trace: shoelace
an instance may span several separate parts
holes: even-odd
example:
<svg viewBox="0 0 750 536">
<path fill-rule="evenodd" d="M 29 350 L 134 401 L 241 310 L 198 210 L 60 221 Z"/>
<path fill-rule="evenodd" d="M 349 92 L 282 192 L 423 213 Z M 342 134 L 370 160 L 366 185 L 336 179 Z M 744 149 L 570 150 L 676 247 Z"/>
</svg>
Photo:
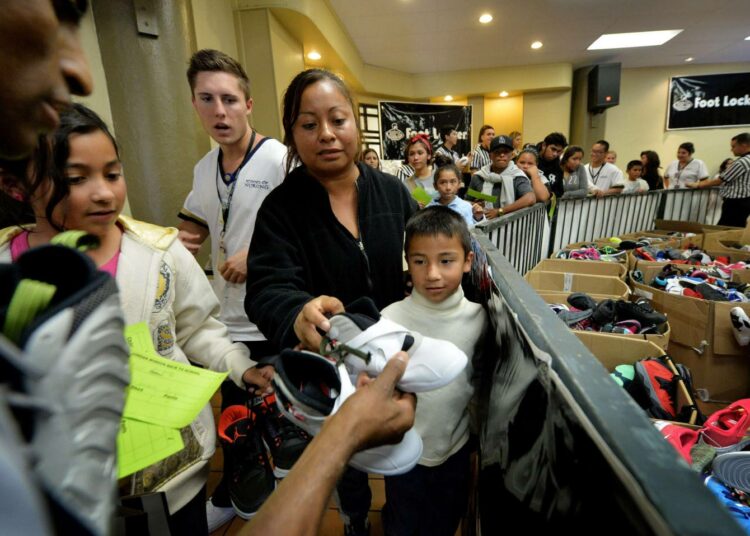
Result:
<svg viewBox="0 0 750 536">
<path fill-rule="evenodd" d="M 369 365 L 372 357 L 370 352 L 366 352 L 349 346 L 334 339 L 324 336 L 323 335 L 319 348 L 319 352 L 323 357 L 335 359 L 337 365 L 343 363 L 347 354 L 353 355 L 365 361 L 365 363 Z"/>
</svg>

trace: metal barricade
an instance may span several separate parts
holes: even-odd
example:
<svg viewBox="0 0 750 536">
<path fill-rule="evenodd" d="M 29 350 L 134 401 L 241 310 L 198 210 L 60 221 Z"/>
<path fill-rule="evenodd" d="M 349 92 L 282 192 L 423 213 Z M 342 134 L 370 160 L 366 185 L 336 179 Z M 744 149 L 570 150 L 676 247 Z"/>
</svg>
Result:
<svg viewBox="0 0 750 536">
<path fill-rule="evenodd" d="M 559 201 L 552 225 L 552 237 L 548 254 L 552 254 L 569 244 L 589 241 L 612 236 L 653 229 L 655 219 L 687 221 L 714 225 L 719 219 L 721 212 L 721 199 L 718 188 L 696 190 L 691 189 L 654 191 L 639 195 L 619 195 L 600 198 L 592 197 Z"/>
<path fill-rule="evenodd" d="M 552 238 L 549 253 L 550 255 L 568 244 L 581 242 L 644 230 L 652 229 L 662 196 L 662 192 L 657 191 L 639 195 L 625 195 L 607 196 L 602 198 L 590 197 L 579 199 L 564 199 L 559 201 L 552 227 Z"/>
<path fill-rule="evenodd" d="M 598 534 L 728 535 L 744 534 L 701 481 L 701 476 L 679 461 L 677 452 L 660 435 L 641 408 L 610 377 L 600 363 L 543 302 L 484 235 L 476 237 L 489 266 L 475 271 L 491 275 L 478 278 L 493 329 L 476 369 L 481 381 L 478 391 L 479 438 L 481 449 L 478 501 L 480 534 L 502 534 L 515 526 L 535 534 L 555 533 Z"/>
<path fill-rule="evenodd" d="M 655 219 L 675 220 L 714 224 L 718 221 L 721 211 L 721 199 L 718 188 L 697 190 L 659 190 L 640 195 L 619 195 L 600 198 L 566 199 L 558 201 L 551 226 L 547 214 L 547 207 L 540 203 L 491 221 L 487 225 L 475 227 L 476 232 L 487 236 L 489 240 L 521 274 L 525 274 L 540 261 L 569 244 L 591 241 L 597 239 L 653 229 Z"/>
<path fill-rule="evenodd" d="M 476 232 L 485 234 L 493 245 L 504 255 L 518 272 L 524 274 L 536 265 L 539 261 L 547 256 L 550 231 L 545 205 L 540 202 L 531 207 L 528 207 L 491 221 L 486 226 L 479 226 L 475 228 Z"/>
<path fill-rule="evenodd" d="M 658 215 L 659 219 L 689 221 L 715 225 L 720 216 L 722 203 L 718 188 L 697 190 L 692 189 L 668 190 L 663 192 L 664 200 L 661 213 Z"/>
</svg>

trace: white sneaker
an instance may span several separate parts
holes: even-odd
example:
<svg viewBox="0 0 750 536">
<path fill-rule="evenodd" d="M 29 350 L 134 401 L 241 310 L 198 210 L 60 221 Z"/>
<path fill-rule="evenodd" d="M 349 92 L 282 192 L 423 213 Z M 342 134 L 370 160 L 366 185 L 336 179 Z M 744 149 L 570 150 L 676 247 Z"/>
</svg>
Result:
<svg viewBox="0 0 750 536">
<path fill-rule="evenodd" d="M 306 351 L 283 350 L 276 361 L 273 382 L 276 392 L 276 403 L 282 413 L 292 422 L 310 434 L 315 435 L 319 432 L 326 418 L 336 413 L 346 399 L 354 393 L 355 388 L 343 363 L 338 364 L 320 355 Z M 412 427 L 404 436 L 400 443 L 393 445 L 386 445 L 358 452 L 349 460 L 349 465 L 362 471 L 390 476 L 407 472 L 415 466 L 421 456 L 423 447 L 421 438 Z"/>
<path fill-rule="evenodd" d="M 734 335 L 737 341 L 740 346 L 747 346 L 750 342 L 750 319 L 742 308 L 738 307 L 731 308 L 730 314 Z"/>
<path fill-rule="evenodd" d="M 452 342 L 425 337 L 394 322 L 380 317 L 374 305 L 365 313 L 349 311 L 332 316 L 329 320 L 331 327 L 324 339 L 325 346 L 320 353 L 337 356 L 344 360 L 348 370 L 354 377 L 363 371 L 372 376 L 377 376 L 384 368 L 388 360 L 399 351 L 407 351 L 410 357 L 406 370 L 398 385 L 399 389 L 408 392 L 417 393 L 437 389 L 451 383 L 467 366 L 468 357 Z M 369 307 L 368 300 L 361 300 L 359 305 L 364 305 L 363 309 Z"/>
<path fill-rule="evenodd" d="M 208 526 L 208 532 L 211 533 L 220 527 L 232 520 L 236 514 L 234 508 L 231 506 L 226 507 L 214 506 L 210 497 L 206 502 L 206 511 Z"/>
</svg>

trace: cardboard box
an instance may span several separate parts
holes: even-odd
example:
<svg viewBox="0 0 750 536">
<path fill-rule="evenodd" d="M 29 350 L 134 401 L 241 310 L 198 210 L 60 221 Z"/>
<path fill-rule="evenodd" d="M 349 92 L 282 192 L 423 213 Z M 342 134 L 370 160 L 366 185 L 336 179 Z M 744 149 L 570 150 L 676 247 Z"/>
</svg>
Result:
<svg viewBox="0 0 750 536">
<path fill-rule="evenodd" d="M 668 351 L 678 361 L 686 365 L 694 373 L 694 387 L 707 389 L 712 398 L 732 400 L 748 396 L 750 392 L 750 347 L 742 347 L 737 344 L 733 334 L 729 311 L 738 305 L 750 316 L 750 303 L 724 302 L 709 301 L 680 295 L 670 294 L 641 283 L 631 281 L 634 295 L 643 297 L 650 300 L 655 309 L 666 314 L 669 320 L 671 331 Z M 644 282 L 649 283 L 660 269 L 656 267 L 643 268 Z"/>
<path fill-rule="evenodd" d="M 635 340 L 645 340 L 655 344 L 666 351 L 669 342 L 671 330 L 668 321 L 664 334 L 621 334 L 594 332 L 609 337 L 614 337 Z M 541 291 L 537 293 L 548 303 L 551 304 L 559 303 L 568 304 L 567 298 L 571 293 L 557 292 L 545 292 Z M 597 302 L 610 298 L 592 295 L 588 295 Z M 577 333 L 578 329 L 573 331 Z"/>
<path fill-rule="evenodd" d="M 604 366 L 607 370 L 612 371 L 619 364 L 632 364 L 641 359 L 648 357 L 658 357 L 664 355 L 664 350 L 652 342 L 639 339 L 619 339 L 614 342 L 611 335 L 581 331 L 574 331 L 576 335 L 581 341 Z"/>
<path fill-rule="evenodd" d="M 705 237 L 704 244 L 707 249 L 720 250 L 728 246 L 726 244 L 734 244 L 742 242 L 743 236 L 745 233 L 745 229 L 735 229 L 732 230 L 710 233 Z"/>
<path fill-rule="evenodd" d="M 599 276 L 593 275 L 569 273 L 538 271 L 530 271 L 523 277 L 535 290 L 543 291 L 584 292 L 590 294 L 603 295 L 612 298 L 618 298 L 627 299 L 630 293 L 630 289 L 623 281 L 616 277 Z"/>
<path fill-rule="evenodd" d="M 721 231 L 738 229 L 736 227 L 713 225 L 705 224 L 697 222 L 676 220 L 667 220 L 655 219 L 655 230 L 662 230 L 701 233 L 706 234 Z"/>
<path fill-rule="evenodd" d="M 624 264 L 612 262 L 562 259 L 542 259 L 532 270 L 539 271 L 571 273 L 597 275 L 615 277 L 624 280 L 628 271 Z"/>
</svg>

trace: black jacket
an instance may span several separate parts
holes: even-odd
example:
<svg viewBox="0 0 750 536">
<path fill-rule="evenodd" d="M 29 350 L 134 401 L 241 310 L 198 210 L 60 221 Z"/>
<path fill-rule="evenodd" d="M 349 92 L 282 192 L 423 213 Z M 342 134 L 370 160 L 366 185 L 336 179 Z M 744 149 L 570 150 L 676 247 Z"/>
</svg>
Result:
<svg viewBox="0 0 750 536">
<path fill-rule="evenodd" d="M 537 166 L 550 181 L 550 190 L 560 199 L 564 194 L 563 171 L 560 162 L 558 158 L 548 161 L 546 160 L 540 155 L 538 159 Z"/>
<path fill-rule="evenodd" d="M 280 186 L 268 195 L 260 208 L 248 256 L 247 290 L 245 308 L 249 318 L 277 349 L 292 347 L 299 342 L 293 330 L 294 322 L 303 305 L 314 297 L 324 295 L 337 297 L 345 305 L 362 296 L 370 296 L 380 309 L 404 297 L 402 252 L 405 223 L 417 208 L 406 188 L 396 178 L 359 163 L 360 176 L 357 181 L 359 230 L 364 252 L 360 248 L 360 244 L 336 218 L 331 208 L 326 190 L 302 166 L 291 172 Z"/>
</svg>

